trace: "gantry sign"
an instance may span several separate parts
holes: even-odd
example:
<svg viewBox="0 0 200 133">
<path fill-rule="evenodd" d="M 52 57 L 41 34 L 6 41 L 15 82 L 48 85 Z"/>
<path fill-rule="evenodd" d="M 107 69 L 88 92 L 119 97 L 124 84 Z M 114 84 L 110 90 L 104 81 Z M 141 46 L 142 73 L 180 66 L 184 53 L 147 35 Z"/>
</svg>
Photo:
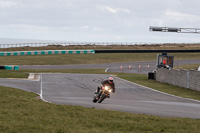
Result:
<svg viewBox="0 0 200 133">
<path fill-rule="evenodd" d="M 199 35 L 200 31 L 200 28 L 182 28 L 168 27 L 158 27 L 150 26 L 149 29 L 150 31 L 165 32 L 169 32 L 184 33 L 198 33 Z"/>
</svg>

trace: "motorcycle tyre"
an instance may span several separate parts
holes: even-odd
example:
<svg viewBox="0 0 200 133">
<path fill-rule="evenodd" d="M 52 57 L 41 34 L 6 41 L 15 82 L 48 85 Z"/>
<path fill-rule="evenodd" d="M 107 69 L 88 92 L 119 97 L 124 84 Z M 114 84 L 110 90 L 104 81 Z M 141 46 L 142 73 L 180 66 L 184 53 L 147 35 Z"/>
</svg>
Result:
<svg viewBox="0 0 200 133">
<path fill-rule="evenodd" d="M 99 103 L 101 103 L 106 97 L 106 95 L 103 95 L 98 102 Z"/>
<path fill-rule="evenodd" d="M 96 103 L 98 101 L 94 95 L 93 102 Z"/>
</svg>

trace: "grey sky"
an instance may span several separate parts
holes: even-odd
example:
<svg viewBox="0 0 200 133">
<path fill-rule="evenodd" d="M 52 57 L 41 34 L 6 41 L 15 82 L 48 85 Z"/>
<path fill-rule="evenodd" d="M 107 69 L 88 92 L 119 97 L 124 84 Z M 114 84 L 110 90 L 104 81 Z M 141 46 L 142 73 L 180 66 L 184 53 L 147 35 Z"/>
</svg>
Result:
<svg viewBox="0 0 200 133">
<path fill-rule="evenodd" d="M 200 28 L 200 0 L 0 0 L 0 38 L 10 38 L 33 39 L 55 40 L 72 41 L 103 41 L 126 42 L 200 42 L 200 34 L 163 33 L 159 32 L 149 32 L 149 26 L 166 26 L 171 27 L 194 28 Z"/>
</svg>

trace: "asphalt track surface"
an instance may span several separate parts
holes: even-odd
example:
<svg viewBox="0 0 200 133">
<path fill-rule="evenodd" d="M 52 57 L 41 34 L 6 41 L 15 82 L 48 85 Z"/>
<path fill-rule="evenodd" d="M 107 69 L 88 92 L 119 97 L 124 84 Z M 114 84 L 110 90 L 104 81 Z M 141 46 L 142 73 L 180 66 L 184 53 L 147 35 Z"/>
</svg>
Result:
<svg viewBox="0 0 200 133">
<path fill-rule="evenodd" d="M 94 107 L 98 109 L 104 109 L 127 112 L 160 116 L 173 117 L 196 118 L 200 119 L 200 102 L 198 101 L 178 97 L 167 94 L 139 85 L 114 77 L 114 79 L 116 86 L 116 93 L 111 94 L 111 98 L 107 98 L 101 104 L 92 102 L 95 90 L 102 80 L 106 79 L 111 75 L 101 74 L 65 74 L 53 73 L 51 74 L 42 74 L 39 80 L 10 79 L 0 79 L 0 85 L 5 86 L 21 89 L 27 91 L 33 92 L 39 94 L 44 101 L 58 104 L 77 105 L 87 107 Z M 141 65 L 143 68 L 136 70 L 132 69 L 128 69 L 128 64 L 129 66 L 131 62 L 127 63 L 95 64 L 83 65 L 71 65 L 49 66 L 20 66 L 20 69 L 87 69 L 104 69 L 109 68 L 108 71 L 119 72 L 123 71 L 128 72 L 132 71 L 132 73 L 146 73 L 154 69 L 156 62 L 149 61 L 147 62 L 133 62 L 132 65 L 133 66 Z M 188 64 L 199 64 L 200 60 L 179 60 L 178 63 L 179 65 Z M 144 67 L 149 63 L 150 68 Z M 121 65 L 123 65 L 123 69 L 119 69 Z"/>
<path fill-rule="evenodd" d="M 108 71 L 106 72 L 117 72 L 132 73 L 147 74 L 147 73 L 156 69 L 156 61 L 140 61 L 138 62 L 130 62 L 118 63 L 114 63 L 96 64 L 86 64 L 68 65 L 19 65 L 19 68 L 22 69 L 105 69 L 105 71 L 108 67 Z M 200 64 L 200 59 L 194 59 L 190 60 L 175 60 L 174 65 L 175 66 L 185 65 L 190 64 Z M 140 64 L 141 68 L 139 70 L 139 66 Z M 131 66 L 131 69 L 129 69 L 129 66 Z M 148 67 L 149 64 L 149 69 Z M 121 68 L 122 65 L 122 70 Z"/>
</svg>

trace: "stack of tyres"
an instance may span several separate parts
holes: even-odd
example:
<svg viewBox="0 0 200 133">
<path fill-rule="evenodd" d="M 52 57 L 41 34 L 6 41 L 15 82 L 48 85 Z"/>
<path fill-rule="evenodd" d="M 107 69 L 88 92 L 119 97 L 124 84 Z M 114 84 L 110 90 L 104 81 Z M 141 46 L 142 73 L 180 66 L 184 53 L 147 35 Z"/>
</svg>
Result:
<svg viewBox="0 0 200 133">
<path fill-rule="evenodd" d="M 19 70 L 19 66 L 0 66 L 0 69 L 9 70 Z"/>
<path fill-rule="evenodd" d="M 0 69 L 5 69 L 5 66 L 0 66 Z"/>
<path fill-rule="evenodd" d="M 12 66 L 5 66 L 5 70 L 14 70 L 14 67 Z"/>
<path fill-rule="evenodd" d="M 19 66 L 14 66 L 14 70 L 19 70 Z"/>
<path fill-rule="evenodd" d="M 149 72 L 148 75 L 148 79 L 152 79 L 155 80 L 155 73 L 153 72 Z"/>
</svg>

